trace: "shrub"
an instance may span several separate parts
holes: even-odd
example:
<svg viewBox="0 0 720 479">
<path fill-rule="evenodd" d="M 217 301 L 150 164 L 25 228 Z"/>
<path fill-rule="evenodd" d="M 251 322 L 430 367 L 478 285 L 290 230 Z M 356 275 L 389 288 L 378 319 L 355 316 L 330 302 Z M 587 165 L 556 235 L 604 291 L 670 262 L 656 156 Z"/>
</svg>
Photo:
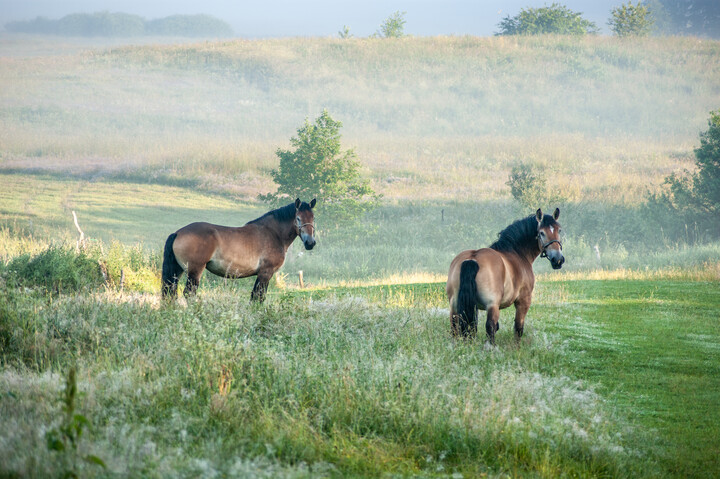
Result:
<svg viewBox="0 0 720 479">
<path fill-rule="evenodd" d="M 574 35 L 594 34 L 598 32 L 598 28 L 595 23 L 583 18 L 581 13 L 574 12 L 561 4 L 554 3 L 549 6 L 538 8 L 524 8 L 514 17 L 507 16 L 499 24 L 500 31 L 495 35 L 530 35 L 551 34 Z"/>
<path fill-rule="evenodd" d="M 24 254 L 13 259 L 6 267 L 7 280 L 11 285 L 24 286 L 38 286 L 53 292 L 73 292 L 88 288 L 100 286 L 103 282 L 102 274 L 97 260 L 92 258 L 83 252 L 78 253 L 68 247 L 58 247 L 52 246 L 36 255 Z"/>
<path fill-rule="evenodd" d="M 375 206 L 378 198 L 366 180 L 361 179 L 359 171 L 360 166 L 354 150 L 341 151 L 341 137 L 339 130 L 343 124 L 333 119 L 325 109 L 313 124 L 306 119 L 304 125 L 297 130 L 297 136 L 290 139 L 293 150 L 278 149 L 276 153 L 280 160 L 279 168 L 271 172 L 273 179 L 278 185 L 277 192 L 259 196 L 261 200 L 277 206 L 298 197 L 307 201 L 316 196 L 325 216 L 339 220 L 345 220 L 362 213 Z"/>
<path fill-rule="evenodd" d="M 611 12 L 611 18 L 608 22 L 609 27 L 616 35 L 621 37 L 630 36 L 647 36 L 650 32 L 653 22 L 649 7 L 639 2 L 635 5 L 630 1 L 627 3 L 615 8 Z"/>
<path fill-rule="evenodd" d="M 511 168 L 508 181 L 505 183 L 510 187 L 512 196 L 521 204 L 525 207 L 532 209 L 562 201 L 561 197 L 557 192 L 553 192 L 548 185 L 546 172 L 544 167 L 537 163 L 526 162 L 521 161 L 515 163 Z"/>
<path fill-rule="evenodd" d="M 404 18 L 406 12 L 396 11 L 381 24 L 380 29 L 376 32 L 375 36 L 383 38 L 400 38 L 404 36 L 404 26 L 406 22 Z"/>
</svg>

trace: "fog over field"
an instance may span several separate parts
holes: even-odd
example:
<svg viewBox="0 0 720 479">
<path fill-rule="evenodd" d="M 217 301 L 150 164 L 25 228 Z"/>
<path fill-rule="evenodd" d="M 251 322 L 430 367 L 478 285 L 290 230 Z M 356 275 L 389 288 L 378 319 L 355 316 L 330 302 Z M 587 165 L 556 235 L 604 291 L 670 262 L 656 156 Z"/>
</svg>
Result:
<svg viewBox="0 0 720 479">
<path fill-rule="evenodd" d="M 509 1 L 489 0 L 478 1 L 462 0 L 397 0 L 389 2 L 380 0 L 350 1 L 313 0 L 304 2 L 285 0 L 271 0 L 260 2 L 236 2 L 228 0 L 213 0 L 201 2 L 161 0 L 157 1 L 77 0 L 58 2 L 50 0 L 30 0 L 26 1 L 0 0 L 0 24 L 15 20 L 27 20 L 40 16 L 58 18 L 71 13 L 104 11 L 132 13 L 150 18 L 162 17 L 174 14 L 209 14 L 228 22 L 240 37 L 317 36 L 333 36 L 346 24 L 356 36 L 367 36 L 375 32 L 382 21 L 395 11 L 407 12 L 406 33 L 414 35 L 460 35 L 467 34 L 483 36 L 493 35 L 502 17 L 515 14 L 525 6 L 542 7 L 548 2 L 513 0 Z M 606 28 L 605 23 L 611 9 L 618 3 L 610 1 L 571 0 L 563 3 L 573 10 L 583 12 L 585 17 L 597 23 L 599 27 Z"/>
</svg>

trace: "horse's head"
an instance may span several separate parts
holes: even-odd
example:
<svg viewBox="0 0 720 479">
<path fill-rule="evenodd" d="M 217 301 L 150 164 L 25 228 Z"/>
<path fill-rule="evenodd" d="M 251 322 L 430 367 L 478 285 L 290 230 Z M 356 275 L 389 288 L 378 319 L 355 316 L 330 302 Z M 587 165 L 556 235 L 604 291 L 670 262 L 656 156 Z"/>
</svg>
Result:
<svg viewBox="0 0 720 479">
<path fill-rule="evenodd" d="M 560 269 L 565 261 L 562 251 L 561 232 L 561 225 L 556 221 L 559 217 L 559 210 L 557 207 L 552 216 L 543 214 L 541 209 L 537 209 L 536 216 L 538 223 L 538 233 L 537 238 L 542 257 L 548 257 L 553 269 Z"/>
<path fill-rule="evenodd" d="M 298 197 L 295 202 L 296 212 L 295 224 L 298 234 L 307 250 L 311 250 L 316 245 L 316 241 L 314 237 L 315 229 L 314 214 L 312 210 L 316 204 L 316 199 L 312 199 L 310 203 L 303 203 Z"/>
</svg>

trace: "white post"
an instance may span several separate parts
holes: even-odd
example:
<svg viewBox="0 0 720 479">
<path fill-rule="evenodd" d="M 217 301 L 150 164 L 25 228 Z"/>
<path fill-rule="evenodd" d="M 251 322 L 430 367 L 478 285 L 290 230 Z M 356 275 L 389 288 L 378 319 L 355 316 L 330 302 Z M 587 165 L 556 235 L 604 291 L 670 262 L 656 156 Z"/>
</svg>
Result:
<svg viewBox="0 0 720 479">
<path fill-rule="evenodd" d="M 72 214 L 74 220 L 74 224 L 80 235 L 76 246 L 78 251 L 80 251 L 81 247 L 83 250 L 85 246 L 85 237 L 84 233 L 79 226 L 77 216 L 74 210 L 73 209 Z"/>
</svg>

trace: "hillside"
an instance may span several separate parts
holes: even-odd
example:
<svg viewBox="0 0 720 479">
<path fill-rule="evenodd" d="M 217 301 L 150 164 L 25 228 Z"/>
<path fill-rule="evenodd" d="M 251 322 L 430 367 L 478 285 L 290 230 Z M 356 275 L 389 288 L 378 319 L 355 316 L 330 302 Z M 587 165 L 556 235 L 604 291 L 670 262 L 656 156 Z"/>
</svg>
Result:
<svg viewBox="0 0 720 479">
<path fill-rule="evenodd" d="M 315 118 L 324 108 L 343 123 L 344 144 L 355 148 L 377 188 L 388 197 L 507 197 L 504 179 L 510 161 L 520 158 L 545 162 L 560 182 L 578 197 L 606 197 L 608 190 L 631 201 L 676 168 L 688 165 L 688 157 L 710 110 L 717 108 L 720 97 L 720 42 L 690 38 L 621 39 L 606 37 L 481 38 L 471 37 L 410 38 L 399 40 L 361 39 L 305 39 L 239 40 L 190 44 L 122 46 L 78 49 L 38 47 L 38 38 L 27 39 L 28 55 L 23 54 L 24 42 L 8 35 L 0 38 L 0 115 L 1 169 L 37 169 L 170 182 L 190 178 L 210 189 L 219 189 L 250 198 L 272 187 L 266 171 L 277 163 L 273 151 L 285 146 L 305 117 Z"/>
</svg>

